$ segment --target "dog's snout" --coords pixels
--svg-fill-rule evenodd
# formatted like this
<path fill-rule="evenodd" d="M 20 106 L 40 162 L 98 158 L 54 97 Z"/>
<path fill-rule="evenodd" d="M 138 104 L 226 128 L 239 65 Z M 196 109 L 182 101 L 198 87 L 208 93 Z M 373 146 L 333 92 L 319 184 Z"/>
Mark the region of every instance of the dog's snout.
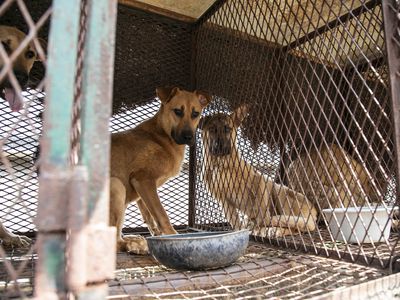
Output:
<path fill-rule="evenodd" d="M 214 140 L 211 144 L 211 147 L 214 153 L 221 153 L 224 146 L 224 143 L 219 139 Z"/>
<path fill-rule="evenodd" d="M 221 156 L 228 155 L 232 152 L 231 151 L 230 143 L 227 143 L 225 140 L 216 138 L 218 139 L 214 139 L 210 144 L 209 148 L 212 155 L 217 156 Z"/>
<path fill-rule="evenodd" d="M 194 141 L 194 133 L 192 130 L 188 129 L 184 129 L 180 131 L 174 130 L 172 130 L 171 135 L 177 144 L 183 144 L 192 145 Z"/>
<path fill-rule="evenodd" d="M 182 140 L 187 144 L 192 142 L 193 136 L 193 132 L 190 130 L 183 130 L 181 136 L 182 136 Z"/>
<path fill-rule="evenodd" d="M 24 88 L 28 82 L 28 79 L 29 77 L 27 73 L 23 72 L 16 71 L 15 74 L 15 76 L 17 80 L 21 87 L 22 88 Z"/>

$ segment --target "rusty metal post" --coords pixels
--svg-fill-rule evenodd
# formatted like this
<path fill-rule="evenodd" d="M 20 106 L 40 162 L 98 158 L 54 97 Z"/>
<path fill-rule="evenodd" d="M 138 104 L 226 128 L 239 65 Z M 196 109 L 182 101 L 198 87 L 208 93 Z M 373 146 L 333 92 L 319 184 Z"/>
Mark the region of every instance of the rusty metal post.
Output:
<path fill-rule="evenodd" d="M 399 204 L 400 198 L 400 0 L 382 0 L 382 6 L 384 25 L 385 38 L 389 71 L 391 97 L 392 111 L 392 118 L 394 129 L 394 141 L 395 157 L 397 176 L 396 188 L 397 196 L 397 204 Z M 391 257 L 397 254 L 395 252 L 396 247 L 393 247 Z"/>
<path fill-rule="evenodd" d="M 398 199 L 400 199 L 400 193 L 399 189 L 400 185 L 400 114 L 400 1 L 396 0 L 384 0 L 382 3 L 382 8 L 383 12 L 386 46 L 390 80 L 392 112 L 392 118 L 394 126 L 395 154 L 397 173 L 397 185 Z"/>
<path fill-rule="evenodd" d="M 81 143 L 81 163 L 88 169 L 88 178 L 86 210 L 88 239 L 94 242 L 87 244 L 86 253 L 86 279 L 91 285 L 77 293 L 79 299 L 97 299 L 104 298 L 107 294 L 107 287 L 104 283 L 106 279 L 113 278 L 114 274 L 116 255 L 116 235 L 115 228 L 108 227 L 109 217 L 109 157 L 110 147 L 109 120 L 111 113 L 112 101 L 115 39 L 117 0 L 88 0 L 87 26 L 82 77 L 82 105 L 81 120 L 82 124 Z"/>
<path fill-rule="evenodd" d="M 49 38 L 46 91 L 46 109 L 44 117 L 44 134 L 41 142 L 42 152 L 41 171 L 39 182 L 39 200 L 37 216 L 35 221 L 38 231 L 37 249 L 39 258 L 37 264 L 35 283 L 35 296 L 39 299 L 56 299 L 65 298 L 67 290 L 65 282 L 65 245 L 67 216 L 66 212 L 68 197 L 70 172 L 69 167 L 69 157 L 70 143 L 69 134 L 71 127 L 71 117 L 74 92 L 76 53 L 79 24 L 79 16 L 80 0 L 65 1 L 61 0 L 54 0 L 51 28 Z"/>

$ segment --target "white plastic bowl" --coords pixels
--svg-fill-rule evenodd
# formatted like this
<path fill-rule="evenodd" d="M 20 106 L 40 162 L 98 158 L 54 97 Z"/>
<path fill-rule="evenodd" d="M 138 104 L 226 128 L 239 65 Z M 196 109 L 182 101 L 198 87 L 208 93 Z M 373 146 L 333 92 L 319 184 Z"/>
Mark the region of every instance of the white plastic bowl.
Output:
<path fill-rule="evenodd" d="M 355 243 L 359 244 L 364 243 L 374 243 L 387 241 L 389 237 L 392 221 L 390 215 L 393 208 L 377 207 L 350 207 L 346 209 L 345 208 L 325 209 L 322 210 L 325 216 L 327 224 L 331 232 L 334 239 L 348 243 Z"/>

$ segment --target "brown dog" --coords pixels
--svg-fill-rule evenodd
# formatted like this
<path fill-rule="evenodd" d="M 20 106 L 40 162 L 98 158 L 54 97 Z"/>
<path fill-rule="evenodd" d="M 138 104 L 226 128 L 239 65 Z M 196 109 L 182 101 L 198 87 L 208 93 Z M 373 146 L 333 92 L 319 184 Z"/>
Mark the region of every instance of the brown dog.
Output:
<path fill-rule="evenodd" d="M 22 90 L 25 88 L 28 82 L 30 71 L 34 63 L 38 58 L 37 52 L 32 41 L 22 50 L 13 63 L 13 72 Z M 2 45 L 8 56 L 12 55 L 23 41 L 25 39 L 26 35 L 16 28 L 7 26 L 0 26 L 0 40 Z M 23 104 L 22 95 L 16 93 L 9 80 L 5 78 L 0 83 L 0 96 L 9 102 L 9 106 L 12 111 L 18 111 L 23 108 Z M 30 239 L 24 236 L 19 236 L 14 234 L 9 231 L 0 222 L 0 238 L 5 246 L 27 247 L 30 243 Z M 4 61 L 0 55 L 0 69 L 3 69 Z"/>
<path fill-rule="evenodd" d="M 13 63 L 13 72 L 22 90 L 26 88 L 28 81 L 30 71 L 35 61 L 39 60 L 37 52 L 33 42 L 30 42 L 18 55 Z M 0 26 L 0 38 L 2 45 L 8 56 L 11 56 L 13 52 L 17 50 L 20 45 L 27 36 L 21 31 L 14 27 L 4 26 Z M 13 111 L 18 111 L 23 108 L 23 101 L 22 96 L 15 91 L 9 80 L 3 79 L 0 83 L 0 90 L 1 96 L 9 102 L 10 109 Z M 0 55 L 0 67 L 3 68 L 4 61 Z"/>
<path fill-rule="evenodd" d="M 364 166 L 354 159 L 341 147 L 333 144 L 323 146 L 318 150 L 312 150 L 307 154 L 302 154 L 290 164 L 288 171 L 288 178 L 290 187 L 298 191 L 303 190 L 308 199 L 319 209 L 334 207 L 362 206 L 374 202 L 381 203 L 387 185 L 383 180 L 373 179 L 374 177 Z"/>
<path fill-rule="evenodd" d="M 192 92 L 185 91 L 176 88 L 157 88 L 156 93 L 161 102 L 161 106 L 156 115 L 142 123 L 133 129 L 120 133 L 113 134 L 111 138 L 110 218 L 110 226 L 117 226 L 117 251 L 127 251 L 142 254 L 147 253 L 147 244 L 144 238 L 137 236 L 129 236 L 123 237 L 121 232 L 126 208 L 129 203 L 133 201 L 137 202 L 143 218 L 152 234 L 175 234 L 176 232 L 172 226 L 157 193 L 157 188 L 179 173 L 184 156 L 185 144 L 193 144 L 195 137 L 195 131 L 199 122 L 202 110 L 210 102 L 211 97 L 205 93 L 196 91 Z"/>
<path fill-rule="evenodd" d="M 304 195 L 286 187 L 275 183 L 259 173 L 256 169 L 241 158 L 238 150 L 235 145 L 237 137 L 236 133 L 237 129 L 246 115 L 246 107 L 239 107 L 232 115 L 220 114 L 203 117 L 198 128 L 202 129 L 202 135 L 204 154 L 204 177 L 207 188 L 222 207 L 228 221 L 235 230 L 250 226 L 241 220 L 240 213 L 250 220 L 254 235 L 265 237 L 277 237 L 289 234 L 293 231 L 315 231 L 317 211 Z"/>

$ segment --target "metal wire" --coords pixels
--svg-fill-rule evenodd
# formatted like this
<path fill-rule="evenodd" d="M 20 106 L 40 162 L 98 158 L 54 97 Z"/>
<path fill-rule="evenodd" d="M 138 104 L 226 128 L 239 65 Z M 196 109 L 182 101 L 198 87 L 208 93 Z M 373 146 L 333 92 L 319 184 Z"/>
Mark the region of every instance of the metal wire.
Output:
<path fill-rule="evenodd" d="M 2 25 L 15 26 L 26 33 L 26 37 L 19 47 L 8 57 L 2 55 L 2 59 L 5 63 L 2 68 L 0 77 L 5 80 L 7 76 L 16 92 L 21 92 L 21 88 L 13 73 L 12 64 L 27 44 L 33 41 L 42 63 L 36 63 L 31 71 L 29 81 L 29 88 L 22 92 L 24 97 L 25 107 L 22 113 L 12 113 L 4 100 L 0 101 L 0 121 L 1 125 L 0 136 L 0 151 L 1 157 L 0 174 L 0 195 L 2 200 L 0 204 L 0 220 L 7 229 L 16 233 L 32 237 L 35 229 L 33 221 L 37 205 L 37 194 L 38 190 L 36 172 L 38 160 L 35 164 L 34 158 L 36 151 L 41 128 L 40 119 L 40 114 L 43 108 L 44 89 L 43 67 L 46 63 L 44 46 L 39 42 L 38 37 L 48 30 L 51 8 L 50 3 L 43 2 L 41 8 L 34 4 L 37 9 L 32 13 L 33 7 L 29 7 L 22 1 L 4 1 L 0 7 Z M 4 244 L 0 246 L 0 266 L 1 270 L 0 289 L 3 298 L 19 297 L 23 298 L 32 295 L 34 272 L 33 266 L 36 258 L 35 251 L 35 243 L 32 241 L 32 246 L 28 249 L 9 248 L 3 249 Z"/>
<path fill-rule="evenodd" d="M 262 237 L 265 241 L 285 247 L 291 247 L 329 256 L 344 258 L 369 264 L 374 263 L 383 267 L 388 266 L 390 255 L 398 241 L 395 232 L 390 239 L 381 239 L 381 243 L 363 243 L 370 240 L 370 229 L 377 226 L 376 206 L 389 207 L 387 215 L 391 214 L 396 203 L 395 154 L 387 76 L 385 45 L 382 22 L 382 11 L 379 1 L 329 3 L 318 1 L 289 1 L 278 3 L 263 1 L 250 2 L 237 0 L 224 2 L 222 6 L 197 26 L 196 84 L 198 88 L 211 91 L 216 97 L 213 106 L 205 113 L 211 115 L 219 111 L 231 111 L 246 104 L 250 113 L 240 126 L 240 133 L 235 142 L 240 154 L 240 159 L 272 181 L 282 183 L 305 195 L 320 213 L 315 232 L 296 232 L 280 237 Z M 200 180 L 196 180 L 196 224 L 199 228 L 208 229 L 226 224 L 224 216 L 214 210 L 222 211 L 223 200 L 213 198 L 204 182 L 209 157 L 204 156 L 203 144 L 199 141 L 197 155 Z M 365 206 L 372 216 L 370 221 L 358 212 L 351 224 L 350 233 L 354 239 L 356 225 L 365 230 L 366 234 L 358 234 L 356 246 L 347 243 L 339 247 L 335 241 L 341 238 L 348 218 L 326 217 L 322 209 L 343 207 L 349 213 L 348 207 Z M 215 177 L 213 185 L 223 187 L 227 193 L 244 185 L 239 183 L 248 172 L 241 166 L 226 177 Z M 253 205 L 245 202 L 249 195 L 235 190 L 236 196 L 242 200 L 241 206 Z M 390 221 L 385 220 L 378 230 L 380 234 L 390 227 Z M 336 234 L 327 226 L 329 222 L 342 229 Z M 274 215 L 281 215 L 275 204 L 270 207 Z M 281 206 L 292 202 L 288 199 L 279 201 Z M 271 227 L 268 221 L 263 226 Z M 290 216 L 296 216 L 291 209 Z M 261 203 L 266 199 L 256 199 Z M 266 215 L 261 210 L 258 215 Z"/>
<path fill-rule="evenodd" d="M 344 288 L 385 276 L 386 273 L 380 270 L 312 255 L 305 255 L 290 252 L 269 246 L 252 243 L 244 256 L 232 266 L 216 270 L 192 272 L 178 272 L 159 266 L 153 261 L 136 257 L 124 257 L 124 263 L 118 266 L 122 275 L 118 276 L 115 280 L 110 282 L 110 297 L 120 297 L 132 295 L 153 299 L 255 299 L 260 298 L 307 299 L 314 296 L 322 295 L 339 287 Z"/>
<path fill-rule="evenodd" d="M 240 156 L 227 158 L 227 163 L 237 166 L 224 176 L 213 178 L 214 189 L 234 194 L 239 207 L 233 209 L 216 196 L 206 178 L 207 168 L 214 163 L 206 154 L 203 134 L 197 136 L 195 164 L 190 166 L 187 152 L 180 176 L 170 181 L 158 191 L 173 225 L 186 227 L 191 219 L 198 230 L 226 230 L 248 225 L 256 240 L 242 259 L 232 267 L 201 272 L 178 272 L 167 269 L 149 258 L 119 255 L 116 279 L 110 282 L 110 296 L 194 299 L 263 298 L 302 299 L 321 295 L 341 287 L 351 286 L 387 275 L 384 270 L 398 254 L 398 222 L 394 208 L 399 191 L 396 164 L 399 154 L 394 141 L 395 129 L 392 115 L 391 86 L 380 1 L 256 1 L 232 0 L 219 2 L 195 24 L 188 24 L 119 5 L 114 91 L 114 114 L 110 122 L 110 132 L 116 132 L 133 127 L 156 112 L 159 104 L 154 97 L 155 87 L 162 85 L 178 85 L 186 89 L 193 87 L 211 92 L 215 99 L 205 112 L 209 117 L 218 113 L 228 115 L 246 105 L 248 113 L 238 129 L 234 131 L 237 135 L 233 142 Z M 0 218 L 5 226 L 16 232 L 33 233 L 35 229 L 32 220 L 36 210 L 37 182 L 35 171 L 41 160 L 34 161 L 41 125 L 37 115 L 42 111 L 44 66 L 35 65 L 29 88 L 26 92 L 27 106 L 25 113 L 18 115 L 9 112 L 4 101 L 0 102 L 1 141 Z M 33 247 L 27 255 L 15 249 L 5 251 L 0 244 L 0 290 L 8 297 L 24 297 L 32 294 L 35 256 Z M 28 34 L 24 44 L 32 40 L 39 46 L 38 35 L 47 37 L 50 1 L 41 1 L 40 7 L 31 2 L 6 0 L 0 7 L 0 15 L 4 24 L 17 25 Z M 71 163 L 76 164 L 79 159 L 80 70 L 84 60 L 85 12 L 82 8 L 80 46 L 77 73 L 72 139 Z M 17 91 L 21 91 L 11 67 L 23 45 L 9 56 L 0 46 L 0 52 L 4 65 L 0 73 L 0 81 L 7 76 Z M 295 207 L 305 205 L 305 197 L 318 211 L 315 229 L 300 230 L 299 220 L 313 218 L 309 212 L 294 214 Z M 143 230 L 145 226 L 134 204 L 127 210 L 124 232 Z M 378 229 L 382 241 L 369 243 L 373 229 L 378 223 L 377 206 L 389 207 L 390 221 L 385 221 Z M 249 204 L 247 200 L 262 183 L 246 175 L 252 172 L 275 187 L 262 190 Z M 366 233 L 357 235 L 354 243 L 340 241 L 346 224 L 350 223 L 350 233 L 354 238 L 356 224 Z M 322 209 L 343 208 L 347 215 L 343 218 L 325 215 Z M 350 221 L 350 210 L 363 205 L 372 216 L 370 221 L 357 208 L 355 219 Z M 189 195 L 189 169 L 195 172 L 194 195 Z M 296 225 L 288 231 L 282 223 L 289 216 L 294 218 Z M 260 202 L 274 199 L 266 209 Z M 237 215 L 236 222 L 226 217 L 228 213 Z M 282 208 L 288 203 L 289 214 L 282 213 Z M 329 224 L 337 225 L 341 229 L 336 233 Z M 291 253 L 291 249 L 300 250 L 309 254 Z M 189 198 L 193 200 L 193 210 L 189 212 Z M 292 197 L 286 186 L 299 194 Z M 371 266 L 346 263 L 343 259 Z M 278 225 L 272 223 L 273 216 L 278 216 Z M 255 190 L 244 188 L 250 182 Z M 382 235 L 389 228 L 389 237 Z M 279 231 L 288 233 L 278 237 Z"/>

